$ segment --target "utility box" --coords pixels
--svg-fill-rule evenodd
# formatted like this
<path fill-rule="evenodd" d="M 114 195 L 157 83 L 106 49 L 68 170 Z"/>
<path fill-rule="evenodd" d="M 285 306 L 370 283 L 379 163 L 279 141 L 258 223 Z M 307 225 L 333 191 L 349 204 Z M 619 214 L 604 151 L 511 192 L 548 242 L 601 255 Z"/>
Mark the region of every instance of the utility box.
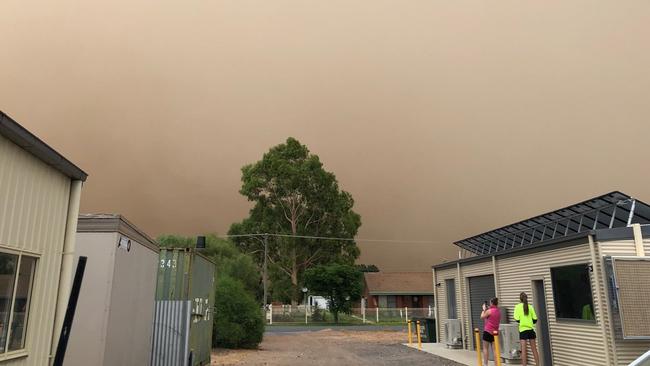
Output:
<path fill-rule="evenodd" d="M 445 335 L 445 341 L 447 348 L 458 349 L 463 348 L 463 343 L 461 327 L 462 329 L 462 323 L 460 319 L 449 319 L 444 323 Z"/>
<path fill-rule="evenodd" d="M 215 264 L 197 250 L 193 248 L 164 248 L 160 250 L 156 291 L 156 306 L 152 349 L 153 349 L 151 366 L 197 366 L 210 364 L 214 308 L 214 296 Z"/>
<path fill-rule="evenodd" d="M 501 348 L 500 353 L 506 364 L 515 364 L 521 362 L 521 350 L 519 336 L 519 324 L 504 324 L 502 323 L 499 330 L 500 334 Z"/>
<path fill-rule="evenodd" d="M 412 318 L 412 323 L 414 326 L 418 320 L 420 324 L 420 338 L 423 343 L 434 343 L 437 341 L 436 336 L 435 324 L 436 320 L 433 318 Z"/>
<path fill-rule="evenodd" d="M 107 365 L 146 365 L 150 363 L 155 294 L 159 251 L 156 243 L 122 216 L 118 215 L 79 215 L 76 241 L 75 266 L 80 255 L 88 258 L 65 359 L 65 366 Z"/>

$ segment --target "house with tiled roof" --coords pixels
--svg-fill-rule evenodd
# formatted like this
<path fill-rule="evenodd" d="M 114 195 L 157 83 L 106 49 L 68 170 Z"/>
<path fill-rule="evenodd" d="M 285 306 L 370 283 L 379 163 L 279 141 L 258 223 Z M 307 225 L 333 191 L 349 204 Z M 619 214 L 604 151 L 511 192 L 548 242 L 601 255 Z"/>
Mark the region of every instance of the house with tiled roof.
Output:
<path fill-rule="evenodd" d="M 367 308 L 401 308 L 405 307 L 414 308 L 426 308 L 434 303 L 433 298 L 433 280 L 431 272 L 368 272 L 364 274 L 364 296 Z"/>

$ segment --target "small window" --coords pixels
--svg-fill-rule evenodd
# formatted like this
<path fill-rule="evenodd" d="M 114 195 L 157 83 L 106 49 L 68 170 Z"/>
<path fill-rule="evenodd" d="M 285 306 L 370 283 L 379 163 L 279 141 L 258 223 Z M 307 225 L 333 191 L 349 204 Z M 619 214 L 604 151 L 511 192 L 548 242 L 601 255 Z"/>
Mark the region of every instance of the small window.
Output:
<path fill-rule="evenodd" d="M 378 298 L 379 307 L 382 308 L 387 308 L 388 306 L 387 300 L 387 296 L 384 295 L 380 295 Z"/>
<path fill-rule="evenodd" d="M 592 291 L 589 272 L 589 268 L 587 264 L 576 265 L 552 268 L 551 271 L 556 317 L 562 319 L 578 319 L 591 321 L 595 321 L 595 316 L 593 304 Z"/>
<path fill-rule="evenodd" d="M 387 297 L 387 307 L 390 308 L 397 308 L 397 301 L 396 296 L 390 295 L 388 296 Z"/>
<path fill-rule="evenodd" d="M 457 308 L 456 296 L 455 281 L 456 280 L 452 279 L 445 280 L 446 287 L 447 305 L 448 319 L 457 319 L 457 311 L 456 306 Z"/>
<path fill-rule="evenodd" d="M 0 354 L 10 351 L 20 350 L 25 348 L 26 329 L 29 311 L 34 274 L 36 263 L 36 259 L 25 255 L 17 255 L 0 252 Z"/>

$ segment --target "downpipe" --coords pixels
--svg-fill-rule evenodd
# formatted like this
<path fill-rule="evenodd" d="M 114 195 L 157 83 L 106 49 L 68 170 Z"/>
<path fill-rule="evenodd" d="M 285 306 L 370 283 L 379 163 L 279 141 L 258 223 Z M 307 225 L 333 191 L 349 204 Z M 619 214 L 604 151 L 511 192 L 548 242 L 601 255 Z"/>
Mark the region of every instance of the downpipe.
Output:
<path fill-rule="evenodd" d="M 65 315 L 70 294 L 72 280 L 73 264 L 75 251 L 77 227 L 82 185 L 82 181 L 78 180 L 73 180 L 71 184 L 64 240 L 59 281 L 58 293 L 54 323 L 52 334 L 52 342 L 50 346 L 50 361 L 54 358 L 53 350 L 57 347 Z"/>

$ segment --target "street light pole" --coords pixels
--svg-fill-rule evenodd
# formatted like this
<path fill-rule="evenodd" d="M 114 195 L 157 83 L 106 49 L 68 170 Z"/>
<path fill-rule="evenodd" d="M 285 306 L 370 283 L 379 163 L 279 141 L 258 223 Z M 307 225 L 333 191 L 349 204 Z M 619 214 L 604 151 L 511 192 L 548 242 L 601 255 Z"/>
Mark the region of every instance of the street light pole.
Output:
<path fill-rule="evenodd" d="M 308 288 L 303 286 L 302 291 L 304 293 L 305 303 L 305 324 L 309 323 L 308 322 L 308 315 L 307 310 L 308 300 L 307 296 Z"/>

